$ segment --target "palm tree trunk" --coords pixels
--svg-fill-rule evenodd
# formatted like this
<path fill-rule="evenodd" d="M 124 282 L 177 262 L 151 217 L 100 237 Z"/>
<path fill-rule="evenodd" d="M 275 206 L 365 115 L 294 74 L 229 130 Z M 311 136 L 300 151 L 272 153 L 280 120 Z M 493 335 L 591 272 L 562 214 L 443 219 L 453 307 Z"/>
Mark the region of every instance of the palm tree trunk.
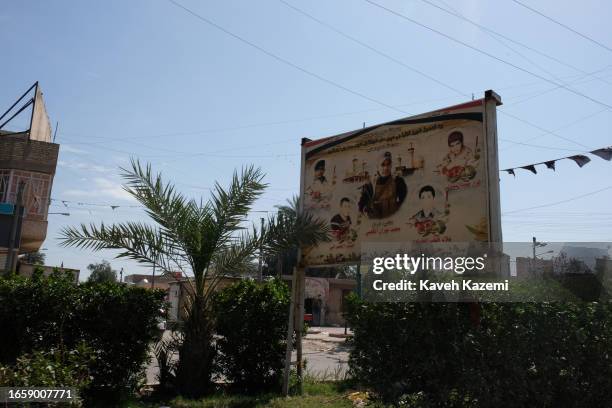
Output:
<path fill-rule="evenodd" d="M 181 395 L 192 398 L 198 398 L 204 396 L 212 390 L 213 385 L 211 380 L 212 366 L 215 350 L 212 344 L 213 336 L 212 324 L 206 314 L 204 299 L 201 295 L 196 295 L 194 299 L 193 305 L 184 329 L 184 339 L 179 352 L 179 362 L 177 370 L 177 383 L 180 387 L 178 391 Z"/>

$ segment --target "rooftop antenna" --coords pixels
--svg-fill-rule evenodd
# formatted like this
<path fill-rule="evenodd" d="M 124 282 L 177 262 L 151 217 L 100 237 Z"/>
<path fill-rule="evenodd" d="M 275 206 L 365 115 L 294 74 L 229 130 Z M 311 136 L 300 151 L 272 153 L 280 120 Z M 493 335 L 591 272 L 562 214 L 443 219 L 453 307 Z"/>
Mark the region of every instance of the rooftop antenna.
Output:
<path fill-rule="evenodd" d="M 57 132 L 59 124 L 59 122 L 56 122 L 56 125 L 55 130 L 53 136 L 53 143 L 55 143 Z"/>

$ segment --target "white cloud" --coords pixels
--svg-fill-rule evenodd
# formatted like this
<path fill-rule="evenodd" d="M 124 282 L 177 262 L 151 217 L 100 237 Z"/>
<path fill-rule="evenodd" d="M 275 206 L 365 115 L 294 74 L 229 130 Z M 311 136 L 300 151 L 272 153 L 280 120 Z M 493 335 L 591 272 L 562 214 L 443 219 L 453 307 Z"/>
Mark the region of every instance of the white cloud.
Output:
<path fill-rule="evenodd" d="M 92 163 L 74 161 L 70 161 L 58 160 L 58 166 L 76 170 L 92 171 L 96 172 L 107 173 L 115 171 L 116 169 Z"/>
<path fill-rule="evenodd" d="M 97 177 L 92 180 L 94 184 L 88 189 L 71 189 L 64 191 L 62 195 L 66 197 L 97 198 L 106 202 L 113 199 L 129 201 L 134 201 L 133 197 L 123 189 L 120 183 L 110 179 L 101 177 Z"/>
<path fill-rule="evenodd" d="M 60 147 L 60 151 L 63 153 L 85 154 L 88 154 L 88 152 L 84 150 L 74 147 L 69 144 L 61 144 Z"/>

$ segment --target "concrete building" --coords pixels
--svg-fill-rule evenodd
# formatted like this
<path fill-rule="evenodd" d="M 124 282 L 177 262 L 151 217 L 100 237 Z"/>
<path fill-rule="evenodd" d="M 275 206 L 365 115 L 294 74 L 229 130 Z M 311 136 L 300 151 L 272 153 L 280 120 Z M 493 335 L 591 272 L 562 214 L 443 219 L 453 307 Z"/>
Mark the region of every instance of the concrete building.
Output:
<path fill-rule="evenodd" d="M 29 264 L 30 263 L 19 262 L 17 271 L 17 275 L 27 277 L 29 278 L 33 275 L 36 268 L 42 268 L 43 272 L 43 276 L 49 276 L 56 271 L 65 272 L 72 274 L 74 278 L 74 282 L 78 284 L 79 280 L 80 270 L 76 269 L 50 266 Z"/>
<path fill-rule="evenodd" d="M 158 275 L 154 276 L 151 274 L 131 274 L 124 277 L 123 282 L 125 283 L 132 284 L 139 287 L 160 289 L 163 290 L 168 291 L 170 287 L 170 283 L 182 280 L 183 277 L 181 272 L 175 272 L 171 274 Z"/>
<path fill-rule="evenodd" d="M 55 174 L 59 149 L 59 145 L 51 142 L 51 130 L 39 87 L 37 83 L 7 111 L 0 118 L 0 270 L 16 270 L 18 253 L 33 252 L 39 249 L 46 237 L 48 211 L 53 180 Z M 29 129 L 25 131 L 10 131 L 2 129 L 16 115 L 10 116 L 11 111 L 33 88 L 35 94 L 24 106 L 32 105 L 32 110 Z"/>
<path fill-rule="evenodd" d="M 311 325 L 318 326 L 343 326 L 345 321 L 343 313 L 345 309 L 345 297 L 356 289 L 356 281 L 351 279 L 343 279 L 312 277 L 305 277 L 305 313 L 311 319 Z M 193 278 L 169 282 L 168 299 L 170 306 L 167 319 L 171 322 L 183 321 L 185 317 L 185 308 L 188 307 L 189 295 L 193 293 Z M 220 280 L 215 290 L 220 290 L 243 279 L 239 277 L 233 277 L 227 276 Z M 291 275 L 283 275 L 282 279 L 291 287 Z"/>
<path fill-rule="evenodd" d="M 544 259 L 536 258 L 535 262 L 534 259 L 530 257 L 516 257 L 516 274 L 517 278 L 527 278 L 540 277 L 545 275 L 549 276 L 553 274 L 553 261 L 550 259 Z"/>
<path fill-rule="evenodd" d="M 345 308 L 345 298 L 356 289 L 357 284 L 355 280 L 351 279 L 344 279 L 317 277 L 311 277 L 305 276 L 305 293 L 304 312 L 308 317 L 312 326 L 342 326 L 345 322 L 344 314 Z M 284 275 L 283 279 L 291 287 L 291 275 Z"/>

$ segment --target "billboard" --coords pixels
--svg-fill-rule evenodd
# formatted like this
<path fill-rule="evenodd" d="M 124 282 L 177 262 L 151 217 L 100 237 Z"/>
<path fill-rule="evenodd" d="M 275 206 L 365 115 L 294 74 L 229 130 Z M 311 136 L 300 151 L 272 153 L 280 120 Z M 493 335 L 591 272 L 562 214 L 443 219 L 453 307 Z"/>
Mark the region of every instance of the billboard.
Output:
<path fill-rule="evenodd" d="M 431 112 L 377 125 L 314 141 L 304 139 L 302 146 L 301 192 L 303 209 L 328 222 L 333 240 L 311 248 L 302 248 L 301 256 L 304 266 L 315 266 L 356 263 L 360 260 L 362 246 L 369 243 L 396 242 L 501 242 L 496 121 L 496 106 L 502 104 L 499 96 L 492 91 L 487 91 L 484 98 Z"/>

